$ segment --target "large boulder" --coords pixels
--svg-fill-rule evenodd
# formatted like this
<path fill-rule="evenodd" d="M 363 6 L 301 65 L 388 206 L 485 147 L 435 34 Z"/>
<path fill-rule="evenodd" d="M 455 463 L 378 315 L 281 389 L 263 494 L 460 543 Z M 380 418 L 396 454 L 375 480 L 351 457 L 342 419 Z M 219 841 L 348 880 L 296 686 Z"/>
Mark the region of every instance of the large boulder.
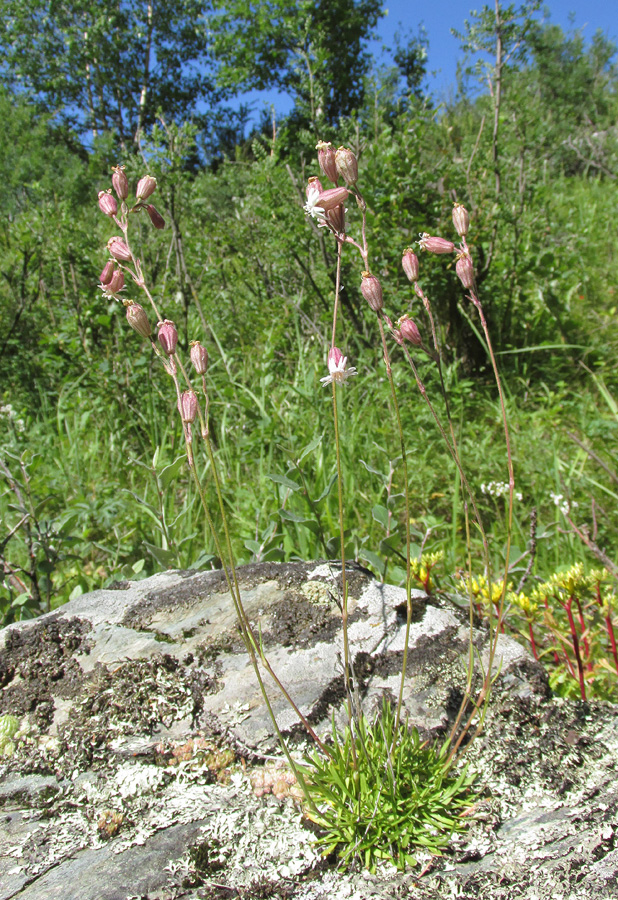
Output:
<path fill-rule="evenodd" d="M 331 861 L 321 861 L 294 795 L 293 779 L 281 763 L 272 725 L 236 625 L 233 604 L 221 571 L 201 573 L 171 572 L 82 596 L 53 613 L 0 630 L 0 715 L 11 715 L 17 731 L 0 745 L 0 900 L 109 900 L 226 897 L 449 897 L 462 890 L 493 898 L 571 896 L 582 900 L 615 896 L 618 864 L 613 846 L 617 801 L 613 778 L 617 745 L 615 707 L 552 701 L 543 670 L 517 642 L 501 636 L 495 666 L 499 672 L 485 730 L 467 752 L 486 795 L 470 815 L 471 827 L 442 860 L 432 860 L 420 881 L 417 872 L 395 875 L 387 867 L 375 874 L 338 872 Z M 275 672 L 318 734 L 328 733 L 332 713 L 341 723 L 344 692 L 341 660 L 340 569 L 336 563 L 253 564 L 237 570 L 245 607 Z M 408 719 L 426 737 L 445 735 L 456 714 L 465 684 L 469 634 L 467 613 L 448 600 L 415 592 L 404 697 Z M 349 566 L 350 649 L 363 708 L 371 715 L 384 695 L 397 696 L 405 630 L 405 591 L 379 583 L 362 567 Z M 265 679 L 279 725 L 299 753 L 305 745 L 305 729 L 269 678 Z M 478 658 L 487 660 L 487 632 L 481 627 L 473 635 Z"/>

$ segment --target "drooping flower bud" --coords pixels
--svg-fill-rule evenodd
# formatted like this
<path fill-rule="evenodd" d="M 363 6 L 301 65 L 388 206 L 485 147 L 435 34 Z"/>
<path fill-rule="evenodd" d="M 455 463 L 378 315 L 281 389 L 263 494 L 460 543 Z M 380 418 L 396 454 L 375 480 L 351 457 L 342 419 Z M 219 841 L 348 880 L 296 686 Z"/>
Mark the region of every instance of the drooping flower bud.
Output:
<path fill-rule="evenodd" d="M 113 167 L 112 184 L 117 195 L 120 200 L 126 200 L 129 192 L 129 186 L 127 177 L 124 171 L 124 166 L 117 167 Z"/>
<path fill-rule="evenodd" d="M 187 390 L 182 393 L 177 405 L 181 416 L 184 423 L 190 423 L 194 422 L 197 413 L 198 403 L 196 394 L 192 390 Z"/>
<path fill-rule="evenodd" d="M 355 185 L 358 179 L 358 165 L 356 157 L 350 149 L 343 147 L 339 147 L 335 154 L 335 160 L 337 172 L 348 185 Z"/>
<path fill-rule="evenodd" d="M 308 200 L 310 195 L 313 191 L 317 191 L 319 194 L 323 192 L 323 187 L 318 177 L 317 176 L 313 176 L 308 179 L 308 183 L 306 187 L 306 196 Z"/>
<path fill-rule="evenodd" d="M 135 331 L 145 338 L 151 337 L 152 331 L 146 312 L 141 305 L 133 301 L 125 300 L 124 303 L 126 307 L 126 317 L 129 324 Z"/>
<path fill-rule="evenodd" d="M 337 168 L 335 160 L 335 153 L 330 142 L 319 141 L 315 148 L 318 150 L 318 162 L 323 173 L 332 183 L 337 184 L 338 178 Z"/>
<path fill-rule="evenodd" d="M 465 207 L 461 204 L 455 203 L 452 213 L 453 224 L 459 236 L 464 237 L 467 235 L 469 227 L 469 214 Z"/>
<path fill-rule="evenodd" d="M 157 324 L 158 330 L 158 340 L 164 352 L 170 357 L 175 352 L 178 340 L 178 334 L 175 326 L 173 322 L 169 320 L 165 320 Z"/>
<path fill-rule="evenodd" d="M 112 196 L 110 192 L 100 191 L 98 195 L 98 199 L 99 207 L 103 213 L 111 217 L 116 216 L 118 208 L 116 199 Z"/>
<path fill-rule="evenodd" d="M 145 207 L 151 220 L 151 221 L 155 228 L 160 229 L 165 229 L 165 221 L 158 211 L 152 204 L 149 204 Z"/>
<path fill-rule="evenodd" d="M 407 248 L 403 254 L 402 261 L 402 265 L 404 272 L 411 283 L 418 281 L 419 269 L 419 262 L 418 258 L 411 248 Z"/>
<path fill-rule="evenodd" d="M 325 213 L 325 220 L 329 223 L 336 233 L 340 234 L 345 232 L 345 209 L 342 203 L 340 205 L 330 210 Z"/>
<path fill-rule="evenodd" d="M 107 249 L 114 258 L 119 261 L 130 261 L 132 257 L 130 250 L 122 238 L 116 236 L 109 239 L 107 245 Z"/>
<path fill-rule="evenodd" d="M 422 346 L 422 339 L 418 328 L 414 321 L 405 313 L 398 321 L 398 325 L 402 335 L 406 339 L 416 346 Z"/>
<path fill-rule="evenodd" d="M 114 264 L 110 259 L 106 264 L 99 278 L 102 285 L 108 285 L 112 279 L 114 271 Z"/>
<path fill-rule="evenodd" d="M 146 175 L 139 180 L 136 190 L 136 197 L 139 202 L 145 200 L 153 194 L 156 189 L 157 185 L 156 179 L 152 176 Z"/>
<path fill-rule="evenodd" d="M 454 252 L 455 248 L 454 243 L 440 237 L 432 236 L 427 233 L 423 233 L 421 236 L 421 240 L 418 242 L 421 249 L 436 254 L 445 254 Z"/>
<path fill-rule="evenodd" d="M 199 341 L 191 342 L 190 358 L 195 370 L 198 375 L 203 375 L 207 372 L 208 358 L 208 351 L 203 347 Z"/>
<path fill-rule="evenodd" d="M 347 199 L 349 192 L 345 187 L 336 187 L 331 189 L 321 192 L 315 204 L 317 206 L 327 211 L 332 209 L 343 203 Z"/>
<path fill-rule="evenodd" d="M 370 274 L 369 272 L 363 271 L 362 273 L 361 292 L 371 308 L 374 312 L 379 312 L 383 307 L 383 294 L 381 285 L 377 277 Z"/>
<path fill-rule="evenodd" d="M 456 273 L 465 289 L 472 289 L 474 285 L 474 270 L 471 258 L 467 253 L 463 253 L 458 256 L 456 264 Z"/>
<path fill-rule="evenodd" d="M 124 288 L 125 284 L 124 276 L 120 268 L 113 271 L 112 277 L 106 287 L 106 293 L 112 294 L 116 294 Z"/>

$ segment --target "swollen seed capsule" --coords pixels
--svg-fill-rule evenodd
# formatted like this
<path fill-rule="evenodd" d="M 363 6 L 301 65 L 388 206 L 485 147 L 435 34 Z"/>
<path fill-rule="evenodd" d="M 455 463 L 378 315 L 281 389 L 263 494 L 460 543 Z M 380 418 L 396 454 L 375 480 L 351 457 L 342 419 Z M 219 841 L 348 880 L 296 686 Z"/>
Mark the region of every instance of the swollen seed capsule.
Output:
<path fill-rule="evenodd" d="M 111 217 L 116 216 L 118 207 L 116 199 L 109 192 L 103 191 L 99 191 L 98 198 L 99 207 L 103 213 Z"/>
<path fill-rule="evenodd" d="M 197 412 L 198 403 L 196 395 L 193 391 L 188 390 L 182 393 L 177 405 L 182 418 L 183 422 L 188 423 L 194 422 Z"/>
<path fill-rule="evenodd" d="M 403 337 L 416 346 L 422 346 L 422 339 L 418 328 L 414 321 L 405 313 L 398 321 L 398 326 Z"/>
<path fill-rule="evenodd" d="M 158 323 L 158 340 L 164 352 L 170 357 L 175 352 L 178 340 L 178 334 L 175 326 L 173 322 L 169 320 L 165 320 L 162 322 Z"/>
<path fill-rule="evenodd" d="M 356 157 L 350 149 L 343 147 L 339 147 L 335 154 L 335 160 L 337 172 L 348 185 L 355 185 L 358 180 L 358 165 Z"/>
<path fill-rule="evenodd" d="M 427 233 L 423 233 L 419 242 L 420 248 L 429 252 L 436 254 L 445 254 L 454 252 L 455 246 L 453 242 L 447 240 L 437 236 L 432 236 Z"/>
<path fill-rule="evenodd" d="M 332 183 L 337 184 L 338 176 L 337 168 L 335 160 L 335 153 L 330 142 L 319 141 L 315 148 L 318 150 L 318 162 L 323 173 Z"/>
<path fill-rule="evenodd" d="M 121 237 L 111 237 L 107 244 L 107 249 L 114 258 L 119 261 L 131 261 L 132 257 L 131 252 L 126 244 Z"/>
<path fill-rule="evenodd" d="M 203 347 L 199 341 L 191 342 L 190 358 L 195 370 L 198 375 L 203 375 L 207 372 L 208 358 L 208 351 Z"/>
<path fill-rule="evenodd" d="M 120 200 L 126 200 L 129 192 L 129 186 L 127 177 L 124 171 L 124 166 L 119 167 L 113 167 L 112 184 L 117 195 Z"/>
<path fill-rule="evenodd" d="M 139 202 L 145 200 L 153 194 L 156 189 L 157 185 L 156 179 L 152 176 L 146 175 L 139 180 L 136 190 L 136 197 Z"/>
<path fill-rule="evenodd" d="M 469 215 L 466 209 L 463 205 L 456 203 L 454 206 L 452 213 L 453 224 L 459 236 L 464 237 L 467 235 L 469 227 Z"/>
<path fill-rule="evenodd" d="M 456 273 L 465 289 L 472 289 L 474 285 L 474 268 L 470 256 L 464 253 L 458 257 L 456 264 Z"/>
<path fill-rule="evenodd" d="M 411 283 L 418 281 L 419 271 L 419 262 L 418 258 L 411 248 L 407 248 L 403 254 L 402 261 L 402 265 L 404 272 Z"/>
<path fill-rule="evenodd" d="M 144 338 L 148 338 L 153 333 L 146 313 L 141 305 L 132 301 L 124 301 L 126 306 L 126 317 L 129 324 L 134 330 Z"/>
<path fill-rule="evenodd" d="M 379 312 L 383 307 L 383 294 L 381 285 L 378 278 L 365 271 L 362 274 L 361 291 L 364 297 L 367 301 L 371 309 L 375 312 Z"/>

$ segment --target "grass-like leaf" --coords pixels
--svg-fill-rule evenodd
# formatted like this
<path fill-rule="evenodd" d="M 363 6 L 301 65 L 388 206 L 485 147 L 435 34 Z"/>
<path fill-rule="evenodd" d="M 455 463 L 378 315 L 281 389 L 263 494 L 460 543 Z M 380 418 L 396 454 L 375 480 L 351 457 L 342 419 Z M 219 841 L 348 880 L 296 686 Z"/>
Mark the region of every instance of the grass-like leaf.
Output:
<path fill-rule="evenodd" d="M 347 727 L 342 735 L 338 733 L 333 718 L 333 737 L 332 756 L 327 758 L 315 752 L 308 758 L 307 786 L 316 811 L 307 814 L 323 830 L 318 840 L 325 854 L 336 851 L 345 867 L 356 858 L 372 872 L 378 860 L 391 860 L 400 870 L 417 863 L 411 851 L 419 847 L 436 854 L 446 846 L 454 832 L 463 830 L 466 825 L 459 814 L 476 799 L 471 789 L 474 778 L 465 771 L 451 774 L 447 766 L 445 754 L 420 740 L 417 730 L 402 725 L 395 735 L 394 713 L 385 698 L 381 712 L 371 723 L 363 716 L 354 727 L 354 734 Z"/>

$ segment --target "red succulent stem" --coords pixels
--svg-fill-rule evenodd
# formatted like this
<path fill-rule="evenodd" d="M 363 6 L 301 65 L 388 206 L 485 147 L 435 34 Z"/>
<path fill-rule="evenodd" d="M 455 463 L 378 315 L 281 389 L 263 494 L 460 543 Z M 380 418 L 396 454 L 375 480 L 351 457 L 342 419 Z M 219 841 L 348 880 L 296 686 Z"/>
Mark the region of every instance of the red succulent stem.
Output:
<path fill-rule="evenodd" d="M 604 617 L 609 641 L 616 670 L 618 674 L 618 652 L 614 630 L 611 615 L 611 608 L 608 600 L 608 614 Z M 597 582 L 596 591 L 596 598 L 600 608 L 604 607 L 603 606 L 600 587 L 600 582 Z"/>
<path fill-rule="evenodd" d="M 588 639 L 588 631 L 586 628 L 580 599 L 577 595 L 575 598 L 578 610 L 578 615 L 581 631 L 581 637 L 584 653 L 584 657 L 586 661 L 586 667 L 589 671 L 593 671 L 593 665 L 591 660 L 590 643 Z"/>
<path fill-rule="evenodd" d="M 558 652 L 554 649 L 553 654 L 554 652 L 554 661 L 558 666 L 560 663 L 560 658 Z M 543 597 L 544 604 L 546 609 L 549 610 L 549 606 L 546 594 Z M 567 656 L 567 660 L 570 668 L 570 663 Z M 571 668 L 571 674 L 574 674 L 572 670 Z"/>
<path fill-rule="evenodd" d="M 578 678 L 580 687 L 581 699 L 586 701 L 586 693 L 584 675 L 584 670 L 580 650 L 580 646 L 575 623 L 572 613 L 572 604 L 573 598 L 571 595 L 566 604 L 563 605 L 568 617 L 572 640 L 578 671 Z"/>
<path fill-rule="evenodd" d="M 529 620 L 528 623 L 529 636 L 532 650 L 534 658 L 539 662 L 539 658 L 536 646 L 532 624 L 532 621 Z"/>

